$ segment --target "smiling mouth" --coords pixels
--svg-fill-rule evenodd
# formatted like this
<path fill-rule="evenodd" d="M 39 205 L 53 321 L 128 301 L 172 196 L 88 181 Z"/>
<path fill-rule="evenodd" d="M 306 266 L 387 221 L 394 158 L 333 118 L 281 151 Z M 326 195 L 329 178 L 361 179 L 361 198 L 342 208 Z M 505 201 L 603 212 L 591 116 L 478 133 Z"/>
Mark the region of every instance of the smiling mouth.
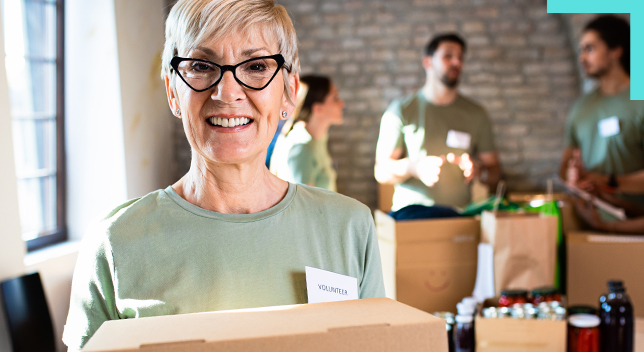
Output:
<path fill-rule="evenodd" d="M 227 118 L 215 117 L 211 117 L 206 120 L 211 126 L 228 127 L 233 127 L 246 125 L 254 121 L 250 118 L 244 117 Z"/>

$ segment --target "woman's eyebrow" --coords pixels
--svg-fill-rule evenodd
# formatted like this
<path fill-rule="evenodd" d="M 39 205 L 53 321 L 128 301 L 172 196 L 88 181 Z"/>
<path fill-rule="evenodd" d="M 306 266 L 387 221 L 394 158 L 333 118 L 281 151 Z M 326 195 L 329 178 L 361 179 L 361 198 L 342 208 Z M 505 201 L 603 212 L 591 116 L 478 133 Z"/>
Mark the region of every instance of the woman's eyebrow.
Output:
<path fill-rule="evenodd" d="M 209 49 L 210 48 L 200 46 L 196 46 L 194 49 L 194 50 L 198 50 L 209 56 L 214 57 L 216 56 L 213 50 Z"/>
<path fill-rule="evenodd" d="M 261 51 L 271 52 L 266 48 L 264 47 L 258 47 L 260 48 L 255 48 L 247 49 L 242 52 L 242 56 L 249 56 L 256 52 Z"/>

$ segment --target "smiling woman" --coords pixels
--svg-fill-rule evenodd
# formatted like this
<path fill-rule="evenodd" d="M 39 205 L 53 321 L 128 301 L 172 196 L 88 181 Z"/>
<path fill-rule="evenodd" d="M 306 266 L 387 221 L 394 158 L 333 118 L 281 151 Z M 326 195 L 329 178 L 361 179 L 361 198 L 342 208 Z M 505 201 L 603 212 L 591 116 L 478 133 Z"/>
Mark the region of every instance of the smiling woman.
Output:
<path fill-rule="evenodd" d="M 352 199 L 327 191 L 286 182 L 271 174 L 264 164 L 268 146 L 276 130 L 279 119 L 286 119 L 294 110 L 293 102 L 299 88 L 299 65 L 294 29 L 285 9 L 270 0 L 181 0 L 173 7 L 166 24 L 166 41 L 163 57 L 163 76 L 171 110 L 181 120 L 192 151 L 190 171 L 173 185 L 118 206 L 85 236 L 74 275 L 70 309 L 63 339 L 70 349 L 81 349 L 105 320 L 231 309 L 306 303 L 305 265 L 357 278 L 359 298 L 385 296 L 373 220 L 369 209 Z"/>

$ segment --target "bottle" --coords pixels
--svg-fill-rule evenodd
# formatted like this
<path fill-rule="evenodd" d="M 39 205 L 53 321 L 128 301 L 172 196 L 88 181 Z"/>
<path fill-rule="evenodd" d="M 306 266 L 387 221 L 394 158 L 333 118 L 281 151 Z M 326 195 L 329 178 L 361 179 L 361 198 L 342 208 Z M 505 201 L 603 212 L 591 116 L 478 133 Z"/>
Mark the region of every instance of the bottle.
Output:
<path fill-rule="evenodd" d="M 633 352 L 634 324 L 633 309 L 628 295 L 627 295 L 622 281 L 616 280 L 612 280 L 608 282 L 608 293 L 600 297 L 600 352 Z"/>
<path fill-rule="evenodd" d="M 455 352 L 475 352 L 475 342 L 474 319 L 473 315 L 474 313 L 474 308 L 470 305 L 459 303 L 458 302 L 457 307 L 458 314 L 455 318 L 454 347 Z"/>

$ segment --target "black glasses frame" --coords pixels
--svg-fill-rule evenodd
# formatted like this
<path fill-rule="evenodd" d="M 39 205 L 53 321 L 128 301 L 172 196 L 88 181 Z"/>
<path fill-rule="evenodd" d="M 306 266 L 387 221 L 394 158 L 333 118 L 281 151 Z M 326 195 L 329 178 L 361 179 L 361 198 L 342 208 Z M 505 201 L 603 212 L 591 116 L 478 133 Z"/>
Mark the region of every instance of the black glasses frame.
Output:
<path fill-rule="evenodd" d="M 226 71 L 230 71 L 237 82 L 243 86 L 255 90 L 263 90 L 270 84 L 285 63 L 284 57 L 280 54 L 275 55 L 256 57 L 239 63 L 235 65 L 219 65 L 210 61 L 200 59 L 186 58 L 176 56 L 171 60 L 170 64 L 181 79 L 185 83 L 193 90 L 197 92 L 202 92 L 210 89 L 217 85 L 221 80 Z M 239 79 L 237 77 L 235 72 L 237 67 L 248 62 L 259 59 L 273 59 L 277 62 L 278 66 L 272 77 L 269 80 L 263 87 L 259 88 L 252 87 L 246 84 Z M 214 65 L 221 70 L 220 77 L 215 82 L 205 89 L 198 90 L 191 86 L 181 74 L 178 68 L 179 64 L 184 61 L 195 61 L 202 62 Z M 287 67 L 286 67 L 289 72 L 291 70 Z"/>

